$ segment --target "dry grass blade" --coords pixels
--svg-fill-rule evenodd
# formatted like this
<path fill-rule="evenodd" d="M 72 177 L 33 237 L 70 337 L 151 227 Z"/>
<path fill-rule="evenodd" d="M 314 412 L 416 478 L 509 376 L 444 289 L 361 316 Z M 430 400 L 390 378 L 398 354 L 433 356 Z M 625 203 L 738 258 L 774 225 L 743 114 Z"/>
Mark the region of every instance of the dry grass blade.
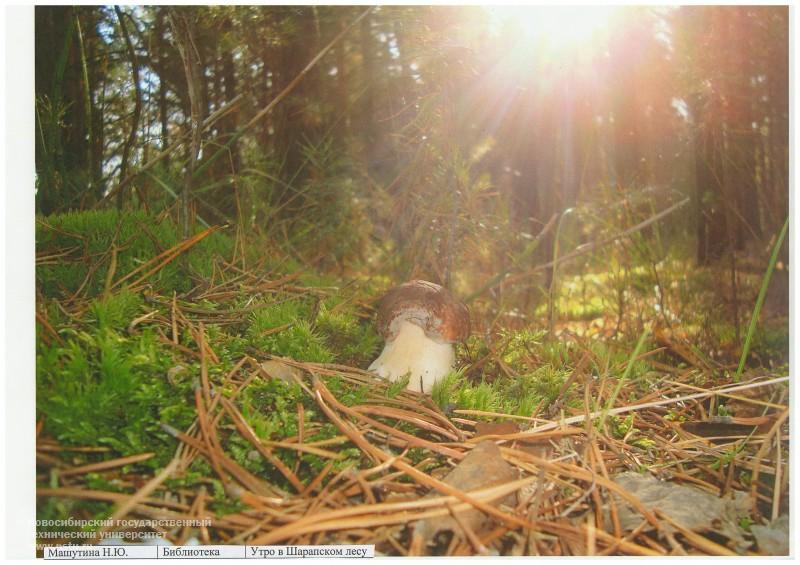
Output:
<path fill-rule="evenodd" d="M 644 409 L 685 402 L 689 400 L 706 398 L 720 394 L 774 385 L 789 381 L 789 376 L 736 385 L 726 387 L 720 390 L 714 390 L 657 401 L 616 408 L 611 409 L 607 411 L 607 415 L 617 415 Z M 534 428 L 530 432 L 531 434 L 556 428 L 564 424 L 569 424 L 581 422 L 587 420 L 587 415 L 581 415 L 564 419 L 562 422 L 555 422 Z M 588 418 L 595 418 L 603 414 L 605 411 L 599 410 L 588 415 Z"/>
<path fill-rule="evenodd" d="M 103 526 L 95 532 L 94 540 L 96 540 L 116 522 L 125 516 L 138 504 L 144 500 L 162 484 L 167 479 L 172 475 L 178 466 L 179 460 L 173 459 L 168 465 L 132 496 L 127 498 L 112 514 L 109 519 L 111 526 Z"/>
<path fill-rule="evenodd" d="M 403 461 L 398 459 L 393 462 L 393 466 L 409 475 L 419 483 L 436 490 L 444 494 L 451 495 L 498 519 L 503 523 L 529 528 L 534 527 L 532 523 L 522 518 L 505 513 L 486 503 L 476 500 L 457 489 L 423 473 Z M 327 415 L 349 436 L 346 425 L 324 402 L 329 401 L 339 409 L 344 408 L 330 393 L 320 379 L 315 376 L 314 384 L 318 402 Z M 362 436 L 359 441 L 361 447 L 374 458 L 378 460 L 387 460 L 392 457 L 368 443 Z"/>
<path fill-rule="evenodd" d="M 381 422 L 365 416 L 354 408 L 350 408 L 340 404 L 336 407 L 341 411 L 375 428 L 385 432 L 407 442 L 412 446 L 426 448 L 430 450 L 452 458 L 459 459 L 463 458 L 464 454 L 458 451 L 445 446 L 428 441 L 408 433 L 399 430 Z"/>
<path fill-rule="evenodd" d="M 303 484 L 297 477 L 279 458 L 272 454 L 271 450 L 262 443 L 232 403 L 226 399 L 222 397 L 221 402 L 224 409 L 232 419 L 239 433 L 253 445 L 263 457 L 279 470 L 282 475 L 293 485 L 298 492 L 303 492 L 305 488 Z"/>
<path fill-rule="evenodd" d="M 163 423 L 162 428 L 178 441 L 169 471 L 178 479 L 164 490 L 164 471 L 153 476 L 137 477 L 151 453 L 118 458 L 113 448 L 92 445 L 70 446 L 49 438 L 42 418 L 37 425 L 37 477 L 40 497 L 81 499 L 115 505 L 117 516 L 208 518 L 211 525 L 162 531 L 171 543 L 186 543 L 192 536 L 207 544 L 374 544 L 380 554 L 502 555 L 729 555 L 744 551 L 741 545 L 726 547 L 705 529 L 681 527 L 618 484 L 619 475 L 632 470 L 720 496 L 750 491 L 753 510 L 774 518 L 784 512 L 789 490 L 786 458 L 787 378 L 774 374 L 731 386 L 718 367 L 681 369 L 646 360 L 655 370 L 618 387 L 617 373 L 629 366 L 611 355 L 604 360 L 583 340 L 543 398 L 535 398 L 516 413 L 499 403 L 464 403 L 446 414 L 428 395 L 396 390 L 370 372 L 342 364 L 299 361 L 218 340 L 224 323 L 245 326 L 254 310 L 297 298 L 315 305 L 334 290 L 301 286 L 299 274 L 254 273 L 224 262 L 214 266 L 213 276 L 184 295 L 147 293 L 145 305 L 121 327 L 138 338 L 152 331 L 155 343 L 176 358 L 166 376 L 172 386 L 182 386 L 189 410 L 181 432 Z M 496 445 L 515 478 L 486 488 L 486 465 L 480 486 L 448 483 L 447 477 L 483 441 Z M 716 441 L 691 434 L 692 424 L 714 424 L 724 402 L 737 423 L 758 428 L 753 434 Z M 187 239 L 120 281 L 106 280 L 108 289 L 147 284 L 147 278 L 196 243 Z M 87 301 L 36 311 L 43 339 L 52 347 L 70 337 L 51 321 L 91 306 Z M 498 378 L 524 378 L 524 374 L 503 360 L 502 348 L 495 344 L 485 359 L 482 351 L 475 365 L 486 372 L 496 360 Z M 420 544 L 411 531 L 424 521 L 447 524 L 451 540 L 434 535 Z M 297 323 L 283 319 L 257 328 L 260 337 L 279 334 Z M 97 472 L 127 493 L 90 490 Z M 548 359 L 536 348 L 528 361 L 535 367 Z M 604 405 L 610 407 L 604 429 L 595 421 Z M 213 300 L 227 305 L 220 310 L 195 300 Z M 611 391 L 620 388 L 616 407 L 609 402 Z M 481 514 L 479 523 L 464 519 L 469 514 Z M 48 480 L 60 482 L 60 488 L 45 488 Z"/>
<path fill-rule="evenodd" d="M 269 496 L 274 495 L 274 488 L 271 488 L 260 479 L 241 467 L 233 460 L 224 454 L 220 454 L 215 452 L 213 458 L 220 468 L 225 470 L 233 476 L 241 485 L 255 493 L 265 496 Z M 162 424 L 162 428 L 168 433 L 193 448 L 211 462 L 212 456 L 208 448 L 204 443 L 189 435 Z M 220 471 L 218 475 L 222 479 L 227 482 L 226 475 Z"/>
<path fill-rule="evenodd" d="M 137 455 L 114 459 L 97 463 L 90 464 L 59 470 L 58 474 L 62 477 L 73 475 L 78 475 L 93 472 L 103 471 L 115 468 L 133 464 L 148 460 L 154 456 L 154 453 L 146 453 Z"/>
<path fill-rule="evenodd" d="M 405 502 L 366 504 L 335 510 L 310 514 L 282 528 L 263 534 L 251 542 L 255 545 L 275 543 L 301 534 L 352 528 L 356 523 L 361 527 L 373 527 L 377 525 L 402 524 L 415 520 L 448 515 L 451 507 L 455 511 L 462 511 L 474 505 L 470 502 L 461 502 L 457 496 L 442 496 Z M 471 491 L 468 497 L 483 504 L 506 496 L 534 482 L 534 478 L 530 477 L 494 487 Z"/>
<path fill-rule="evenodd" d="M 44 497 L 53 497 L 105 501 L 119 504 L 121 507 L 135 495 L 106 491 L 71 487 L 47 488 L 41 487 L 37 489 L 37 496 Z M 179 510 L 188 510 L 188 506 L 182 503 L 167 500 L 146 498 L 139 497 L 137 504 L 141 506 L 146 505 L 161 508 L 171 508 Z"/>
<path fill-rule="evenodd" d="M 454 441 L 459 441 L 458 435 L 435 424 L 425 419 L 419 414 L 405 410 L 384 406 L 359 405 L 352 407 L 352 411 L 357 413 L 388 417 L 407 422 L 420 428 L 446 437 Z"/>
<path fill-rule="evenodd" d="M 132 289 L 135 288 L 165 266 L 195 245 L 213 233 L 221 229 L 219 226 L 212 226 L 188 238 L 156 256 L 118 280 L 111 287 L 112 289 L 120 287 L 124 283 L 144 270 L 144 273 L 127 286 Z"/>
<path fill-rule="evenodd" d="M 755 456 L 755 464 L 753 470 L 751 482 L 751 495 L 753 510 L 754 513 L 758 513 L 757 498 L 758 479 L 761 471 L 761 463 L 762 459 L 769 449 L 770 445 L 770 439 L 779 432 L 783 424 L 789 416 L 790 412 L 787 408 L 775 422 Z"/>

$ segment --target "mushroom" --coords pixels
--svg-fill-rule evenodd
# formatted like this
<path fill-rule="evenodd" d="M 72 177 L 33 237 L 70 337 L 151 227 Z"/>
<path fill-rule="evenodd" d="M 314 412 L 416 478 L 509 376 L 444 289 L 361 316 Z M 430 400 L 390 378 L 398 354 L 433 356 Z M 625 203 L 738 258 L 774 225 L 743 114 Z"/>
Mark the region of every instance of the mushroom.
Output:
<path fill-rule="evenodd" d="M 427 281 L 413 280 L 390 290 L 381 301 L 378 312 L 377 323 L 379 331 L 386 341 L 383 351 L 377 359 L 369 366 L 369 370 L 392 381 L 398 380 L 410 373 L 408 389 L 429 394 L 435 383 L 452 370 L 455 360 L 454 343 L 465 340 L 469 336 L 470 326 L 469 314 L 465 305 L 455 299 L 445 288 Z"/>

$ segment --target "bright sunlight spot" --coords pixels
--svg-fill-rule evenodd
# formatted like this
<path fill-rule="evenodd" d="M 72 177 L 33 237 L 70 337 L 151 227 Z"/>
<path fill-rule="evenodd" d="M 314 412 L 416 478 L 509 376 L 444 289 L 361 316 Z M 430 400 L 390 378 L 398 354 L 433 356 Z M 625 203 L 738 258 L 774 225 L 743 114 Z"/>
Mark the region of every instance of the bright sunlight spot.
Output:
<path fill-rule="evenodd" d="M 591 46 L 592 40 L 601 32 L 607 29 L 621 8 L 613 6 L 493 6 L 487 8 L 496 27 L 518 31 L 525 42 L 533 46 L 545 48 L 555 53 L 562 53 L 569 50 L 578 50 Z"/>

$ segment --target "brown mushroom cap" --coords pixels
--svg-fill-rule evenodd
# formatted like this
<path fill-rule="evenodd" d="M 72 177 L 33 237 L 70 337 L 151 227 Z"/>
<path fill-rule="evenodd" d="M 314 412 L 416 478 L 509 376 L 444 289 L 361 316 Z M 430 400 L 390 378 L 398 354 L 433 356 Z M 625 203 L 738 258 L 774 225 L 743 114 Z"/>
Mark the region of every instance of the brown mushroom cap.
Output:
<path fill-rule="evenodd" d="M 407 321 L 421 327 L 429 338 L 450 343 L 462 341 L 469 337 L 470 327 L 469 313 L 465 305 L 457 300 L 444 288 L 436 284 L 421 280 L 413 280 L 391 289 L 381 301 L 378 312 L 377 324 L 379 332 L 387 340 L 393 340 L 399 330 L 399 321 Z"/>

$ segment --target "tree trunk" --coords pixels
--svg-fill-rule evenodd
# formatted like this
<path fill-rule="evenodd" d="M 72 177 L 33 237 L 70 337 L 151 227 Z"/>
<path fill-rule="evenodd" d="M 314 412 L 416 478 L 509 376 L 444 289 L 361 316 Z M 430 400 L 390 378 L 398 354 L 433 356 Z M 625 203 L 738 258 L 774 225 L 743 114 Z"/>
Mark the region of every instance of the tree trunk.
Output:
<path fill-rule="evenodd" d="M 721 258 L 727 246 L 728 236 L 722 184 L 723 177 L 722 166 L 722 133 L 714 103 L 699 95 L 693 99 L 691 106 L 694 119 L 695 178 L 697 214 L 696 218 L 697 236 L 697 261 L 699 265 L 706 265 Z"/>
<path fill-rule="evenodd" d="M 222 55 L 222 73 L 224 84 L 224 100 L 227 104 L 237 96 L 237 85 L 235 67 L 232 51 L 228 51 Z M 224 134 L 226 139 L 234 134 L 237 128 L 237 113 L 233 112 L 220 121 L 220 127 Z M 238 142 L 234 142 L 230 147 L 231 157 L 229 164 L 232 174 L 237 174 L 241 167 L 241 156 Z"/>
<path fill-rule="evenodd" d="M 201 147 L 201 134 L 200 125 L 203 119 L 202 86 L 203 81 L 198 56 L 194 48 L 195 26 L 194 15 L 189 8 L 170 8 L 170 15 L 173 31 L 176 37 L 176 43 L 182 58 L 185 71 L 186 81 L 191 104 L 190 127 L 192 132 L 191 145 L 189 149 L 189 163 L 186 171 L 181 198 L 183 237 L 188 238 L 190 230 L 190 202 L 193 186 L 193 179 L 198 157 Z"/>
<path fill-rule="evenodd" d="M 35 6 L 35 83 L 37 130 L 35 138 L 35 157 L 37 177 L 37 211 L 48 215 L 60 208 L 77 206 L 87 190 L 90 153 L 89 140 L 90 123 L 86 111 L 86 82 L 83 76 L 74 8 L 55 6 Z"/>
<path fill-rule="evenodd" d="M 114 8 L 127 50 L 131 66 L 133 87 L 134 87 L 134 106 L 129 135 L 123 146 L 120 167 L 120 180 L 124 180 L 128 175 L 129 159 L 135 143 L 141 113 L 142 103 L 138 57 L 133 46 L 127 26 L 125 22 L 125 16 L 119 7 L 115 5 Z M 117 196 L 117 207 L 121 209 L 124 202 L 125 190 L 120 190 Z"/>
<path fill-rule="evenodd" d="M 378 168 L 376 153 L 377 134 L 375 124 L 376 81 L 375 48 L 372 27 L 373 19 L 371 13 L 360 22 L 360 48 L 362 56 L 362 85 L 365 90 L 361 99 L 359 128 L 362 133 L 363 153 L 366 164 L 366 169 L 369 175 L 373 176 Z"/>

